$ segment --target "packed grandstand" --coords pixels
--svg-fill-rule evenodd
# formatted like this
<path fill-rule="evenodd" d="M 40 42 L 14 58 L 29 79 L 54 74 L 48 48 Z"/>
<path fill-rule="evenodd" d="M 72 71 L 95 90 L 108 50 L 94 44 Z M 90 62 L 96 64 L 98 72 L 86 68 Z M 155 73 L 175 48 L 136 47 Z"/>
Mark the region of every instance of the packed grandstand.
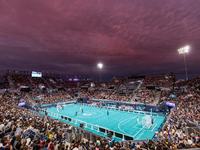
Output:
<path fill-rule="evenodd" d="M 200 77 L 195 78 L 187 81 L 181 81 L 175 77 L 173 73 L 155 75 L 127 76 L 128 77 L 115 78 L 108 82 L 80 81 L 65 81 L 59 78 L 50 76 L 46 76 L 34 78 L 27 74 L 8 73 L 3 76 L 3 81 L 0 86 L 0 98 L 1 102 L 0 123 L 0 149 L 7 149 L 26 150 L 31 149 L 72 150 L 111 150 L 153 149 L 161 150 L 164 149 L 173 149 L 200 148 L 200 128 L 199 130 L 200 117 L 199 113 L 200 109 L 199 97 Z M 156 133 L 152 139 L 144 139 L 139 141 L 135 140 L 116 141 L 98 135 L 94 138 L 86 136 L 79 137 L 80 133 L 85 134 L 85 130 L 80 130 L 74 126 L 51 117 L 41 114 L 38 106 L 50 104 L 69 102 L 86 99 L 90 104 L 92 100 L 103 100 L 104 105 L 108 102 L 115 101 L 120 104 L 125 102 L 143 106 L 141 111 L 149 111 L 147 106 L 151 106 L 151 110 L 165 113 L 166 120 Z M 166 101 L 168 103 L 175 104 L 172 109 L 162 110 L 160 106 L 166 105 Z M 20 106 L 19 103 L 25 103 L 25 106 Z"/>

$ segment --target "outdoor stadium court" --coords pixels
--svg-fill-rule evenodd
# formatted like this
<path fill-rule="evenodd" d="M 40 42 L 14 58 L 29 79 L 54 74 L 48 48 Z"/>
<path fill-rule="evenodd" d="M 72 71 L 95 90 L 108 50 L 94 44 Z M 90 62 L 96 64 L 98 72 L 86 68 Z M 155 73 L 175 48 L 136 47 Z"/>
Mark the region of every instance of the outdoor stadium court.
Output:
<path fill-rule="evenodd" d="M 70 104 L 72 105 L 65 105 L 64 110 L 60 109 L 59 110 L 59 115 L 67 116 L 68 117 L 73 119 L 77 119 L 84 122 L 94 125 L 97 125 L 103 128 L 104 128 L 123 134 L 133 137 L 136 140 L 150 139 L 154 137 L 155 131 L 159 128 L 165 117 L 161 116 L 152 116 L 154 120 L 154 125 L 149 129 L 143 128 L 142 125 L 142 117 L 146 116 L 143 114 L 139 114 L 131 112 L 126 112 L 115 110 L 105 109 L 96 107 L 87 106 L 75 104 Z M 57 114 L 57 107 L 52 107 L 47 109 L 48 112 L 52 112 Z M 79 126 L 79 124 L 75 124 L 68 121 L 64 121 L 70 124 Z M 76 117 L 75 114 L 76 111 L 78 111 L 78 115 Z M 137 124 L 137 116 L 139 119 L 139 124 Z M 107 110 L 109 111 L 109 116 L 107 116 Z M 80 108 L 80 106 L 82 110 L 83 108 L 83 114 Z M 65 120 L 61 119 L 59 119 L 63 121 Z M 99 133 L 97 133 L 101 135 L 103 134 Z M 119 140 L 121 139 L 116 139 Z"/>

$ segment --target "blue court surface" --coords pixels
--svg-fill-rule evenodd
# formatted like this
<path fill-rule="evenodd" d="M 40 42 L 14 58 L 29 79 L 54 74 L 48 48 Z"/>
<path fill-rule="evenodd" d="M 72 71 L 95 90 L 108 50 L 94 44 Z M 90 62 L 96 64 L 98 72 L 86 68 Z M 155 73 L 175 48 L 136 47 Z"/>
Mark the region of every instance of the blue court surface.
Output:
<path fill-rule="evenodd" d="M 66 122 L 73 125 L 79 126 L 79 123 L 84 122 L 84 127 L 85 129 L 98 134 L 101 135 L 103 134 L 96 128 L 100 127 L 103 128 L 126 135 L 133 137 L 134 137 L 134 140 L 137 140 L 152 139 L 155 133 L 155 129 L 156 131 L 160 126 L 165 118 L 164 116 L 151 116 L 154 120 L 154 124 L 149 129 L 145 128 L 143 128 L 142 123 L 142 118 L 146 115 L 137 113 L 129 112 L 125 112 L 117 110 L 113 110 L 95 107 L 79 105 L 80 104 L 72 104 L 70 105 L 66 105 L 63 109 L 59 109 L 59 116 L 56 114 L 58 114 L 57 109 L 56 107 L 52 107 L 47 109 L 48 112 L 52 114 L 48 115 L 50 116 Z M 58 117 L 62 115 L 67 117 L 72 119 L 68 121 L 67 122 L 64 118 Z M 137 122 L 137 116 L 139 119 L 139 125 Z M 77 116 L 75 115 L 76 111 L 78 112 Z M 109 111 L 109 116 L 107 115 L 107 111 Z M 118 142 L 120 139 L 117 138 Z M 83 113 L 82 111 L 83 108 Z"/>

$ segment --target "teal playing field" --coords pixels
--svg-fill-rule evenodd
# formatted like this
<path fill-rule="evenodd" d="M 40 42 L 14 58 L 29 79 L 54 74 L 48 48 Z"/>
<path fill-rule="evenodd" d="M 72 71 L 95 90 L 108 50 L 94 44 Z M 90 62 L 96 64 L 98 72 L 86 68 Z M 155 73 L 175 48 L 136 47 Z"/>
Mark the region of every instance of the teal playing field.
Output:
<path fill-rule="evenodd" d="M 79 126 L 79 122 L 84 122 L 84 128 L 92 132 L 96 133 L 100 135 L 104 135 L 98 130 L 98 126 L 99 127 L 106 129 L 132 137 L 136 140 L 152 139 L 155 133 L 155 129 L 156 131 L 160 126 L 165 118 L 164 116 L 157 116 L 155 115 L 151 116 L 154 120 L 154 124 L 149 129 L 145 128 L 143 128 L 142 123 L 142 119 L 145 115 L 140 113 L 136 113 L 124 111 L 106 109 L 102 108 L 87 106 L 77 104 L 73 104 L 69 105 L 65 105 L 64 109 L 59 109 L 59 116 L 56 107 L 47 108 L 48 113 L 49 111 L 49 116 L 59 119 L 68 123 L 74 125 Z M 66 116 L 66 117 L 71 119 L 67 121 L 62 117 L 61 119 L 61 116 Z M 137 116 L 139 119 L 139 123 L 137 123 Z M 76 111 L 78 112 L 77 116 L 75 115 Z M 107 111 L 109 112 L 109 116 L 107 115 Z M 118 138 L 116 138 L 116 140 L 121 140 Z M 83 108 L 83 113 L 82 111 Z"/>

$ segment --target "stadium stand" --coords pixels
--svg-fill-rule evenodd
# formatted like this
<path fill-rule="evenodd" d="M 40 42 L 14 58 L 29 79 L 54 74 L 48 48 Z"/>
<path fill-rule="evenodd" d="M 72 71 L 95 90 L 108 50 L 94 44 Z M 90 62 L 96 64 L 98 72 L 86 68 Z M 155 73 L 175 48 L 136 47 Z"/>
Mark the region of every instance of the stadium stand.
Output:
<path fill-rule="evenodd" d="M 27 150 L 31 149 L 35 150 L 39 149 L 62 150 L 75 150 L 80 149 L 89 150 L 93 149 L 110 150 L 117 150 L 121 149 L 128 150 L 137 149 L 135 150 L 144 149 L 158 150 L 169 149 L 200 149 L 200 94 L 199 90 L 200 80 L 200 76 L 186 82 L 173 79 L 171 74 L 146 76 L 140 89 L 133 88 L 129 95 L 130 90 L 122 90 L 130 79 L 125 78 L 115 79 L 109 82 L 101 83 L 97 83 L 93 82 L 95 85 L 91 91 L 90 87 L 92 81 L 78 82 L 63 81 L 51 77 L 39 78 L 40 79 L 32 78 L 28 75 L 10 74 L 3 75 L 3 82 L 0 86 L 1 90 L 0 95 L 0 149 L 5 150 L 3 149 Z M 102 99 L 107 100 L 124 101 L 128 101 L 134 97 L 140 97 L 134 102 L 141 102 L 152 103 L 157 90 L 161 93 L 158 105 L 164 104 L 167 102 L 172 102 L 177 105 L 172 109 L 169 108 L 168 116 L 164 125 L 158 132 L 155 137 L 152 139 L 140 141 L 133 141 L 111 142 L 100 137 L 92 141 L 89 137 L 79 138 L 77 132 L 86 132 L 84 131 L 76 131 L 77 129 L 68 124 L 38 113 L 38 109 L 28 109 L 24 107 L 18 107 L 18 103 L 22 102 L 26 99 L 26 104 L 34 106 L 34 105 L 47 104 L 62 102 L 66 102 L 76 98 Z M 11 87 L 12 82 L 14 83 L 15 90 L 21 86 L 30 86 L 33 90 L 29 92 L 22 92 L 18 91 L 12 92 Z M 154 84 L 159 89 L 147 90 L 146 88 L 146 84 L 150 85 Z M 63 90 L 50 90 L 49 88 L 55 89 L 60 86 L 64 86 Z M 43 91 L 37 90 L 42 86 L 44 86 L 49 90 Z M 124 91 L 125 95 L 119 95 Z M 11 76 L 12 81 L 9 82 Z"/>

